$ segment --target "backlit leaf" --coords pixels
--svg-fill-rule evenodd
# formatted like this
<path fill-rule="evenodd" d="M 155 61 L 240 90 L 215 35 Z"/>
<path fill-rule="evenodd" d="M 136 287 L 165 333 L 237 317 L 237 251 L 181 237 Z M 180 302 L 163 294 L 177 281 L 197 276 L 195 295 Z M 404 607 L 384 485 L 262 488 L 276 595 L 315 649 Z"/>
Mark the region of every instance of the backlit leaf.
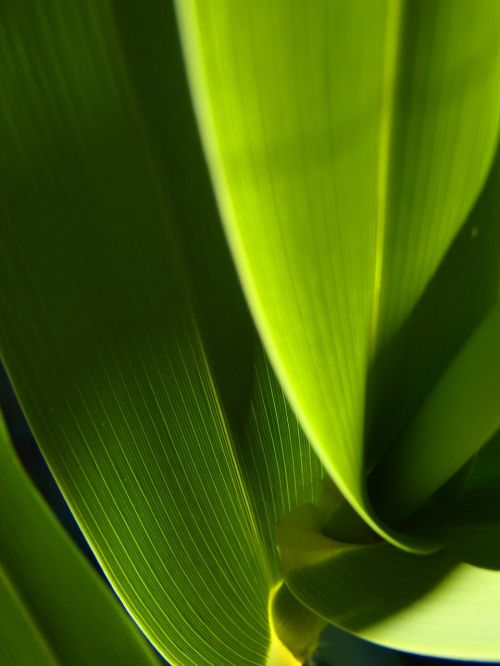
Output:
<path fill-rule="evenodd" d="M 68 664 L 79 666 L 94 666 L 101 663 L 111 666 L 152 666 L 158 662 L 132 623 L 106 586 L 68 537 L 35 489 L 17 459 L 9 441 L 4 422 L 0 414 L 0 468 L 3 472 L 0 487 L 0 663 L 10 666 L 62 666 Z"/>
<path fill-rule="evenodd" d="M 500 103 L 500 6 L 494 2 L 444 1 L 331 2 L 243 3 L 224 0 L 208 3 L 192 0 L 177 3 L 200 126 L 228 236 L 252 312 L 281 381 L 314 446 L 337 485 L 365 519 L 388 538 L 415 548 L 419 545 L 389 531 L 371 510 L 364 488 L 364 444 L 368 371 L 377 351 L 388 344 L 417 301 L 470 210 L 482 186 L 496 146 Z"/>

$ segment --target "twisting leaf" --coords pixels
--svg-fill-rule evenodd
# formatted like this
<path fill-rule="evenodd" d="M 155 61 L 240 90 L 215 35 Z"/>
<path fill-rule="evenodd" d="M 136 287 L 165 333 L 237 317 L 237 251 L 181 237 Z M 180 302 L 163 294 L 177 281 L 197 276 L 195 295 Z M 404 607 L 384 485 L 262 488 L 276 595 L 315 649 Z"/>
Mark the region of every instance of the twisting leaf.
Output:
<path fill-rule="evenodd" d="M 432 388 L 498 299 L 500 279 L 500 198 L 499 194 L 500 172 L 500 149 L 497 153 L 486 184 L 470 215 L 417 304 L 392 341 L 378 354 L 370 371 L 369 391 L 372 404 L 367 426 L 370 463 L 374 463 L 382 450 L 393 443 L 420 406 Z"/>
<path fill-rule="evenodd" d="M 486 661 L 497 661 L 500 654 L 500 560 L 498 556 L 499 531 L 490 534 L 476 546 L 470 541 L 465 548 L 460 542 L 435 555 L 423 557 L 406 553 L 388 544 L 382 544 L 341 550 L 335 557 L 316 565 L 292 572 L 288 578 L 288 585 L 300 601 L 327 620 L 364 638 L 389 647 L 435 656 Z M 489 549 L 489 562 L 480 556 Z"/>
<path fill-rule="evenodd" d="M 497 435 L 480 452 L 460 481 L 459 488 L 463 492 L 453 507 L 438 517 L 447 529 L 448 547 L 441 553 L 423 558 L 402 553 L 386 544 L 340 549 L 333 543 L 318 563 L 312 561 L 288 573 L 287 582 L 292 592 L 315 613 L 345 629 L 383 645 L 420 653 L 454 658 L 497 661 L 500 655 L 499 630 L 500 625 L 499 490 L 499 448 Z M 379 422 L 386 433 L 391 432 L 389 413 L 392 404 L 398 417 L 422 400 L 422 394 L 453 356 L 498 299 L 500 259 L 500 151 L 485 188 L 469 219 L 393 346 L 394 357 L 385 356 L 381 375 L 387 382 L 389 403 Z M 457 439 L 436 443 L 436 451 L 449 455 L 461 454 L 453 449 Z M 451 423 L 461 413 L 448 415 Z M 401 401 L 398 413 L 398 388 Z M 415 346 L 415 340 L 422 341 L 421 346 Z M 430 512 L 437 507 L 431 503 Z M 467 415 L 466 405 L 462 410 Z"/>
<path fill-rule="evenodd" d="M 500 300 L 495 305 L 474 332 L 436 384 L 416 415 L 411 421 L 395 448 L 389 450 L 378 464 L 370 479 L 372 494 L 377 497 L 384 516 L 390 516 L 392 522 L 399 523 L 409 516 L 462 468 L 500 428 Z"/>

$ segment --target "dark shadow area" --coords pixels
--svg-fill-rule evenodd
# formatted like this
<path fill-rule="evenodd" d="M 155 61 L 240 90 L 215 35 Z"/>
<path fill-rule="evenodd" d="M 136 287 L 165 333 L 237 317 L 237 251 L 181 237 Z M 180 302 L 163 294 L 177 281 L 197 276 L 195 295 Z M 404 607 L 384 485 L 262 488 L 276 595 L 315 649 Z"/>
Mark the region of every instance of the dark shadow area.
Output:
<path fill-rule="evenodd" d="M 500 180 L 500 151 L 497 155 L 482 193 L 469 217 L 413 311 L 393 339 L 378 355 L 369 373 L 367 396 L 368 413 L 366 432 L 366 456 L 369 469 L 394 444 L 422 403 L 429 391 L 497 299 L 500 279 L 500 201 L 498 197 L 498 184 Z M 369 492 L 373 506 L 377 508 L 376 471 L 369 486 Z M 437 493 L 435 507 L 443 507 L 442 494 Z M 456 480 L 467 478 L 467 474 L 458 471 Z M 454 492 L 448 496 L 452 502 L 458 494 Z M 460 491 L 460 484 L 455 482 L 455 491 Z"/>
<path fill-rule="evenodd" d="M 494 527 L 453 533 L 450 536 L 450 543 L 449 548 L 453 550 L 457 557 L 462 561 L 479 568 L 488 569 L 494 571 L 500 571 L 500 527 Z"/>
<path fill-rule="evenodd" d="M 433 385 L 497 299 L 500 279 L 500 201 L 498 197 L 498 184 L 500 180 L 500 152 L 498 152 L 483 191 L 470 215 L 414 309 L 394 338 L 377 356 L 370 372 L 367 395 L 369 413 L 366 436 L 368 461 L 373 462 L 392 443 L 414 414 Z"/>
<path fill-rule="evenodd" d="M 408 554 L 385 543 L 375 545 L 348 549 L 321 564 L 291 573 L 288 580 L 293 591 L 306 603 L 309 595 L 317 612 L 339 623 L 342 627 L 355 632 L 380 621 L 409 606 L 438 584 L 456 565 L 456 559 L 446 550 L 432 556 L 418 556 Z"/>
<path fill-rule="evenodd" d="M 66 503 L 35 441 L 19 405 L 4 368 L 0 362 L 0 407 L 5 419 L 15 449 L 24 468 L 44 498 L 73 540 L 98 572 L 103 575 L 100 567 Z"/>
<path fill-rule="evenodd" d="M 463 530 L 471 529 L 476 531 L 485 529 L 489 532 L 493 528 L 500 526 L 500 430 L 491 439 L 481 450 L 476 457 L 463 492 L 456 503 L 451 507 L 446 517 L 447 526 L 452 529 Z"/>
<path fill-rule="evenodd" d="M 411 663 L 410 657 L 389 649 L 378 646 L 357 638 L 333 626 L 328 626 L 321 635 L 320 645 L 311 662 L 311 666 L 402 666 L 407 663 Z"/>
<path fill-rule="evenodd" d="M 202 337 L 207 349 L 207 355 L 226 413 L 235 429 L 239 429 L 246 415 L 253 386 L 252 382 L 254 353 L 258 340 L 235 270 L 221 223 L 196 123 L 187 81 L 173 3 L 147 0 L 140 3 L 113 2 L 115 20 L 130 82 L 162 183 L 175 213 L 171 219 L 183 268 L 189 279 L 188 289 Z"/>

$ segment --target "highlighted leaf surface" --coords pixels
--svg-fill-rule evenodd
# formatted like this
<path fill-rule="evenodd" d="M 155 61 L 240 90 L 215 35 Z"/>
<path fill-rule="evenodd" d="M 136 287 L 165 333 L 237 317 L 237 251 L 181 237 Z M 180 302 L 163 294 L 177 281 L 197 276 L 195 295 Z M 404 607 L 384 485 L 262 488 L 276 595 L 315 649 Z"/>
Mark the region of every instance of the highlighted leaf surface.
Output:
<path fill-rule="evenodd" d="M 326 619 L 349 631 L 389 647 L 450 658 L 496 661 L 500 658 L 499 627 L 500 557 L 499 437 L 498 433 L 479 453 L 465 477 L 465 486 L 457 502 L 445 512 L 435 517 L 435 504 L 425 515 L 441 521 L 447 529 L 448 547 L 442 552 L 432 556 L 420 557 L 400 552 L 387 544 L 338 550 L 335 556 L 316 565 L 292 571 L 287 577 L 289 587 L 302 603 Z M 387 434 L 395 425 L 390 422 L 390 410 L 400 397 L 404 409 L 420 402 L 423 389 L 429 386 L 476 327 L 494 311 L 493 304 L 498 302 L 500 258 L 500 160 L 498 154 L 483 192 L 468 220 L 405 326 L 401 330 L 391 349 L 393 356 L 381 357 L 381 376 L 386 383 L 389 402 L 379 414 L 379 425 Z M 441 443 L 442 457 L 460 455 L 456 440 Z M 463 417 L 468 417 L 464 406 Z"/>
<path fill-rule="evenodd" d="M 0 79 L 6 104 L 1 108 L 0 349 L 31 426 L 57 480 L 110 581 L 142 630 L 174 665 L 265 665 L 271 640 L 267 615 L 269 591 L 280 578 L 273 533 L 278 516 L 304 502 L 317 502 L 322 471 L 260 349 L 227 258 L 189 103 L 171 5 L 151 1 L 127 8 L 121 2 L 30 2 L 3 11 L 0 26 L 5 58 Z M 479 193 L 495 146 L 498 117 L 497 3 L 395 4 L 287 3 L 288 12 L 268 3 L 190 3 L 179 3 L 198 106 L 220 203 L 250 303 L 279 375 L 328 469 L 360 513 L 381 530 L 364 495 L 365 394 L 370 366 L 417 302 Z M 291 591 L 342 626 L 355 629 L 311 593 L 308 597 L 294 579 Z M 403 554 L 381 545 L 384 567 Z M 359 580 L 343 578 L 354 597 L 364 573 L 362 563 Z M 421 574 L 424 584 L 438 582 L 433 571 Z M 442 653 L 450 648 L 447 642 L 430 646 Z"/>
<path fill-rule="evenodd" d="M 364 492 L 364 438 L 366 386 L 369 368 L 377 351 L 390 341 L 419 298 L 477 197 L 496 146 L 500 103 L 500 6 L 487 0 L 471 5 L 467 0 L 439 2 L 299 2 L 279 3 L 187 0 L 178 2 L 192 87 L 214 183 L 230 243 L 254 315 L 282 384 L 329 473 L 362 516 L 386 536 L 402 543 L 403 537 L 390 533 L 372 512 Z"/>

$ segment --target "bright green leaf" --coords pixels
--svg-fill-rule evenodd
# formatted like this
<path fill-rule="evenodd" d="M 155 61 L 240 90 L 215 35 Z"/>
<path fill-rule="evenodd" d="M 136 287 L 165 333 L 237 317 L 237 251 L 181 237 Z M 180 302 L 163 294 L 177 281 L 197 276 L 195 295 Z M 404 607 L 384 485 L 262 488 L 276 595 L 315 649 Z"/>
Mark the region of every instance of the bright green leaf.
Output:
<path fill-rule="evenodd" d="M 493 0 L 471 3 L 466 0 L 361 2 L 269 3 L 264 0 L 248 3 L 221 0 L 209 3 L 191 0 L 177 2 L 196 107 L 215 187 L 231 246 L 254 317 L 285 390 L 326 468 L 344 494 L 366 520 L 388 538 L 410 548 L 425 547 L 391 531 L 373 514 L 365 493 L 364 429 L 367 376 L 376 352 L 388 344 L 418 300 L 477 197 L 496 146 L 500 103 L 500 6 Z"/>

